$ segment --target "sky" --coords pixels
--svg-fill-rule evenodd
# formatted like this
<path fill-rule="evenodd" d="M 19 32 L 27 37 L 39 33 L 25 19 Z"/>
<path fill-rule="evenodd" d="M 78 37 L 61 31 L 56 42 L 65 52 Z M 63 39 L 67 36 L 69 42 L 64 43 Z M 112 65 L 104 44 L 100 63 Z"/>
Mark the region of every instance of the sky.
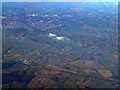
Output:
<path fill-rule="evenodd" d="M 116 2 L 120 1 L 120 0 L 0 0 L 3 2 Z"/>

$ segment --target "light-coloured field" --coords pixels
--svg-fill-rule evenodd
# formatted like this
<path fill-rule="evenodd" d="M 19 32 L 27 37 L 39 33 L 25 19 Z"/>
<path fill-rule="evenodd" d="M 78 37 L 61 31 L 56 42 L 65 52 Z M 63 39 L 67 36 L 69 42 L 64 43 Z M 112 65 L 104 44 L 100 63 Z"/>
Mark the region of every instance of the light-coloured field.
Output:
<path fill-rule="evenodd" d="M 106 78 L 111 77 L 113 76 L 111 72 L 109 70 L 105 70 L 99 69 L 97 70 L 100 74 L 101 75 Z"/>

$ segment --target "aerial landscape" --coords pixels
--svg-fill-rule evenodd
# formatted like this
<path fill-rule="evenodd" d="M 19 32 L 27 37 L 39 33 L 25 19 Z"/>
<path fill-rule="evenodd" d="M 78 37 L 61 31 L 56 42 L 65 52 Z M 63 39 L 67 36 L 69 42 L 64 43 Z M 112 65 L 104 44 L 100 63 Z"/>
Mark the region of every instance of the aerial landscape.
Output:
<path fill-rule="evenodd" d="M 31 2 L 4 2 L 2 5 L 2 21 L 2 87 L 5 88 L 102 88 L 118 88 L 118 45 L 120 45 L 118 42 L 118 36 L 120 36 L 120 33 L 118 33 L 118 4 L 110 2 L 76 2 L 41 2 L 37 3 Z"/>

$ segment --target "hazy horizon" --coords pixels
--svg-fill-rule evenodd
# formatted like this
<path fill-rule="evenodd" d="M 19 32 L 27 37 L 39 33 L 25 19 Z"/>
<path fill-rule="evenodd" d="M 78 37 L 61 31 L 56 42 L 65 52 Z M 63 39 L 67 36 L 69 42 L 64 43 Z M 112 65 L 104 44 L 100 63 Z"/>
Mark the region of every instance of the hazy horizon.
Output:
<path fill-rule="evenodd" d="M 53 1 L 49 0 L 33 0 L 35 1 L 31 0 L 0 0 L 3 2 L 119 2 L 119 0 L 91 0 L 93 1 L 89 0 L 51 0 Z"/>

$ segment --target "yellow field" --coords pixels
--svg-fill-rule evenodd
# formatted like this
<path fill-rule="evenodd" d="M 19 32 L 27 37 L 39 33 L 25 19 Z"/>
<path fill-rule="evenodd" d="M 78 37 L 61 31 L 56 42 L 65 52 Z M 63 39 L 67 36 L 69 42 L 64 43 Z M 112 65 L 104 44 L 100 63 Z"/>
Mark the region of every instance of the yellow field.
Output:
<path fill-rule="evenodd" d="M 109 70 L 105 70 L 100 69 L 96 70 L 104 77 L 106 78 L 111 77 L 113 76 L 111 72 Z"/>
<path fill-rule="evenodd" d="M 12 59 L 16 58 L 20 56 L 20 54 L 15 54 L 17 55 L 13 55 L 12 57 L 7 57 L 7 59 Z"/>

